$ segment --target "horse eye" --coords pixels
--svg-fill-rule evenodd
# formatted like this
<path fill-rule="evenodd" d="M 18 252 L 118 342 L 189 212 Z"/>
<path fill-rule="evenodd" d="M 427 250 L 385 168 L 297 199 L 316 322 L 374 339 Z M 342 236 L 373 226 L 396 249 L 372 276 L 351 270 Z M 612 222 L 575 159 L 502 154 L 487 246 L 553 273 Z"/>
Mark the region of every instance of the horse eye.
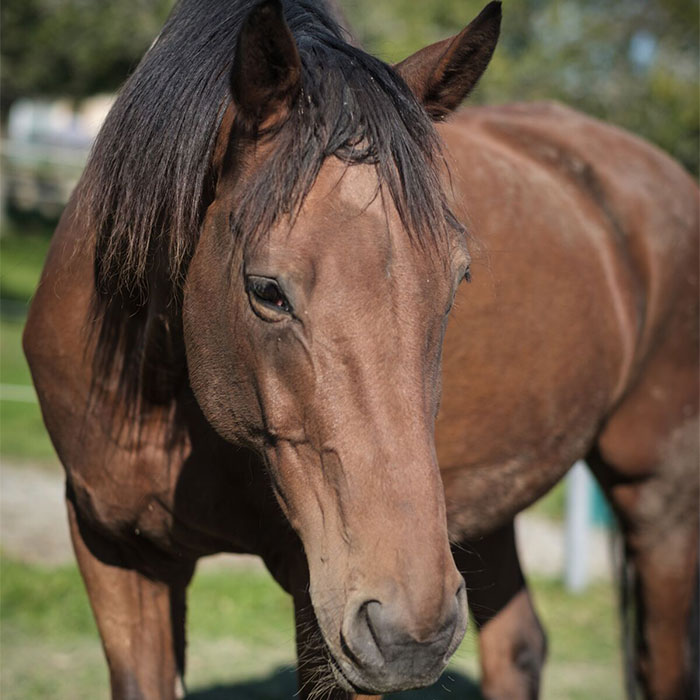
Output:
<path fill-rule="evenodd" d="M 282 312 L 291 313 L 291 305 L 285 296 L 276 280 L 270 278 L 255 276 L 247 276 L 247 292 L 258 302 L 266 306 Z"/>

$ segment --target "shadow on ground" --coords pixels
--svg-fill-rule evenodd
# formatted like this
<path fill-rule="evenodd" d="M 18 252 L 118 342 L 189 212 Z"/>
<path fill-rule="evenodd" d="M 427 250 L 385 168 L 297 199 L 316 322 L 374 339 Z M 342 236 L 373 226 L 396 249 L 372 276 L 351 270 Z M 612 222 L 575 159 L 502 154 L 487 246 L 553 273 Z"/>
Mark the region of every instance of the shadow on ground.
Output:
<path fill-rule="evenodd" d="M 187 695 L 187 700 L 282 700 L 293 699 L 297 694 L 296 675 L 293 669 L 279 669 L 266 678 L 228 685 L 220 685 L 193 691 Z M 477 684 L 471 679 L 459 672 L 448 670 L 437 683 L 429 688 L 385 696 L 385 700 L 453 700 L 457 697 L 461 700 L 483 700 Z"/>

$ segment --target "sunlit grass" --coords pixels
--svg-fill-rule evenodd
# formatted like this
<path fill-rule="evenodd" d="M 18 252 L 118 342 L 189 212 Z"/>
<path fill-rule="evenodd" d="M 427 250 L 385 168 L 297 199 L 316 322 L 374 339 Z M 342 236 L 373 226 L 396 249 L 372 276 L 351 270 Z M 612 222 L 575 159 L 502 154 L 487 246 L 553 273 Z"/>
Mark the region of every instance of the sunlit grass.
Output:
<path fill-rule="evenodd" d="M 49 245 L 52 229 L 48 226 L 42 227 L 22 225 L 17 223 L 10 223 L 4 227 L 0 241 L 0 297 L 5 301 L 12 301 L 26 304 L 34 293 Z"/>
<path fill-rule="evenodd" d="M 188 683 L 195 699 L 273 700 L 292 696 L 295 687 L 294 673 L 281 670 L 293 666 L 295 656 L 291 601 L 264 571 L 254 568 L 228 568 L 199 572 L 189 590 L 189 652 Z M 1 567 L 2 603 L 0 614 L 0 639 L 2 655 L 1 697 L 27 700 L 50 697 L 60 700 L 107 697 L 106 668 L 87 599 L 76 567 L 45 568 L 23 564 L 4 558 Z M 567 593 L 558 581 L 533 579 L 535 602 L 549 635 L 550 652 L 544 683 L 544 698 L 554 700 L 580 699 L 614 700 L 622 697 L 613 590 L 607 584 L 595 584 L 580 597 Z M 461 699 L 476 700 L 477 639 L 474 630 L 470 630 L 450 669 L 433 689 L 392 696 L 397 700 L 445 700 L 457 694 Z"/>
<path fill-rule="evenodd" d="M 55 453 L 45 429 L 38 404 L 36 402 L 21 400 L 9 400 L 9 394 L 0 391 L 0 455 L 7 458 L 46 462 L 55 460 Z M 18 388 L 29 397 L 33 396 L 29 371 L 21 347 L 21 336 L 23 325 L 23 319 L 3 317 L 0 323 L 0 383 Z"/>
<path fill-rule="evenodd" d="M 0 244 L 0 383 L 10 387 L 0 394 L 0 454 L 5 458 L 50 462 L 55 460 L 54 452 L 45 430 L 38 405 L 32 401 L 31 377 L 21 348 L 21 337 L 29 301 L 36 287 L 50 239 L 50 229 L 31 229 L 24 231 L 17 225 L 3 232 Z"/>

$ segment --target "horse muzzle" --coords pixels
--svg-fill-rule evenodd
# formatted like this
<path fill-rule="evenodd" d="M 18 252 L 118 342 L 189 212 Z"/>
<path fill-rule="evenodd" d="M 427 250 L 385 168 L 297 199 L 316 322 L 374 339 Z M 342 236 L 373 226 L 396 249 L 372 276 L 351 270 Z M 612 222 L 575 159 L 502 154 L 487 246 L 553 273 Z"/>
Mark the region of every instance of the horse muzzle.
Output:
<path fill-rule="evenodd" d="M 365 599 L 347 604 L 340 635 L 340 647 L 343 654 L 334 655 L 332 666 L 337 681 L 345 690 L 367 694 L 381 694 L 428 686 L 437 680 L 464 636 L 467 620 L 465 585 L 462 583 L 453 597 L 448 603 L 441 619 L 436 619 L 430 629 L 417 633 L 411 626 L 403 608 L 390 600 Z"/>

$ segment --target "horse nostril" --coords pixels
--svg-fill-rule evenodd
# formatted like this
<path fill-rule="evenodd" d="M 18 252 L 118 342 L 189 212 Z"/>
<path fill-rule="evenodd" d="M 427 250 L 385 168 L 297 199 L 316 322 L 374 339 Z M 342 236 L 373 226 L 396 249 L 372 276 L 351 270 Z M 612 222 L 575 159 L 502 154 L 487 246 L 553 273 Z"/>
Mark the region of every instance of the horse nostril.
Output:
<path fill-rule="evenodd" d="M 366 624 L 372 640 L 378 651 L 383 657 L 382 645 L 381 641 L 377 634 L 373 621 L 373 617 L 378 618 L 381 613 L 381 608 L 382 604 L 377 600 L 369 600 L 361 606 L 361 614 L 364 614 Z"/>
<path fill-rule="evenodd" d="M 382 606 L 378 600 L 371 599 L 363 602 L 355 610 L 350 612 L 341 632 L 341 645 L 345 654 L 360 668 L 371 668 L 380 666 L 383 662 L 381 643 L 376 633 L 371 617 L 371 612 L 373 608 Z"/>
<path fill-rule="evenodd" d="M 466 614 L 467 602 L 467 598 L 466 585 L 463 578 L 456 592 L 455 596 L 457 615 L 459 616 L 460 611 L 464 611 Z"/>
<path fill-rule="evenodd" d="M 393 618 L 391 606 L 385 606 L 377 599 L 371 599 L 363 602 L 356 610 L 351 623 L 347 628 L 348 638 L 343 638 L 344 651 L 357 665 L 363 668 L 381 667 L 387 662 L 391 662 L 397 651 L 397 638 L 403 635 L 400 627 Z"/>
<path fill-rule="evenodd" d="M 446 659 L 449 658 L 461 642 L 465 632 L 468 618 L 467 607 L 467 595 L 465 582 L 462 580 L 453 599 L 452 608 L 446 622 L 446 629 L 451 636 L 451 640 L 446 650 L 445 655 Z"/>

